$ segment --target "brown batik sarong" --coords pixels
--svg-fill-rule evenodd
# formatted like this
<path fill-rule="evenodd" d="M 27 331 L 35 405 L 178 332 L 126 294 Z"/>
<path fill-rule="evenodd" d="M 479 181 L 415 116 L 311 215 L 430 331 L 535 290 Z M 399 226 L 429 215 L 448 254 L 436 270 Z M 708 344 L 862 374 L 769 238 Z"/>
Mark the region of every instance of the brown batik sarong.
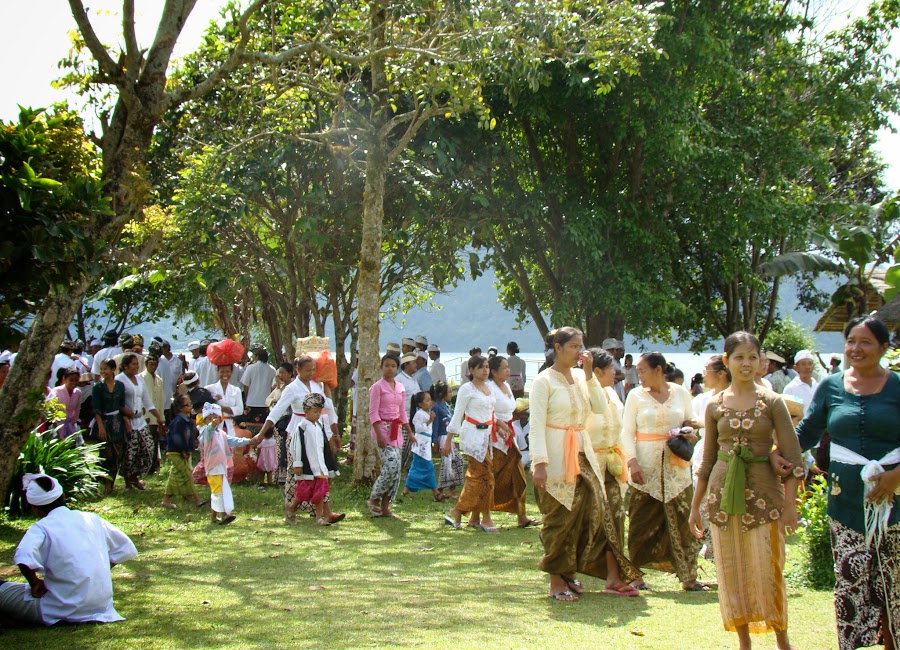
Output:
<path fill-rule="evenodd" d="M 629 507 L 629 522 L 628 549 L 631 560 L 638 567 L 647 567 L 676 574 L 682 582 L 689 582 L 697 578 L 697 557 L 702 543 L 692 533 L 688 524 L 694 487 L 689 486 L 677 496 L 666 503 L 660 501 L 639 490 L 632 490 Z"/>
<path fill-rule="evenodd" d="M 465 481 L 455 509 L 463 514 L 473 512 L 488 512 L 493 508 L 494 476 L 492 469 L 492 460 L 489 452 L 481 463 L 472 457 L 467 455 L 468 465 L 465 476 Z"/>
<path fill-rule="evenodd" d="M 517 514 L 524 505 L 526 488 L 526 480 L 521 460 L 521 453 L 514 445 L 505 453 L 493 448 L 492 466 L 494 475 L 494 486 L 492 510 Z"/>
<path fill-rule="evenodd" d="M 571 510 L 567 508 L 545 491 L 535 489 L 535 496 L 543 516 L 543 524 L 541 535 L 544 547 L 544 554 L 539 563 L 539 568 L 547 573 L 572 575 L 577 572 L 603 579 L 607 577 L 606 553 L 610 550 L 614 555 L 620 568 L 621 579 L 631 581 L 640 577 L 641 573 L 624 554 L 623 538 L 605 499 L 599 481 L 583 453 L 578 456 L 581 473 L 576 479 L 575 494 Z"/>

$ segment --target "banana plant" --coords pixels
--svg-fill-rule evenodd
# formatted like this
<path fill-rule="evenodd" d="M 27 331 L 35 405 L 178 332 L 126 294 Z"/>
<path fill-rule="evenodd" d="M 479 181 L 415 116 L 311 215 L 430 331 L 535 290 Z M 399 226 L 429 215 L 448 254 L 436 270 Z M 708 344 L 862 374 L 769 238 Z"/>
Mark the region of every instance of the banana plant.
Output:
<path fill-rule="evenodd" d="M 840 225 L 829 232 L 809 232 L 809 242 L 816 250 L 806 252 L 796 251 L 782 254 L 759 266 L 757 270 L 762 276 L 777 277 L 806 272 L 827 272 L 842 276 L 847 279 L 832 295 L 830 300 L 833 307 L 847 306 L 850 318 L 867 313 L 869 294 L 872 289 L 871 279 L 876 270 L 885 263 L 894 262 L 885 274 L 885 283 L 889 286 L 883 297 L 887 301 L 900 291 L 900 235 L 892 235 L 900 224 L 900 202 L 896 196 L 873 207 L 865 224 Z M 890 241 L 885 246 L 880 243 L 889 237 Z"/>

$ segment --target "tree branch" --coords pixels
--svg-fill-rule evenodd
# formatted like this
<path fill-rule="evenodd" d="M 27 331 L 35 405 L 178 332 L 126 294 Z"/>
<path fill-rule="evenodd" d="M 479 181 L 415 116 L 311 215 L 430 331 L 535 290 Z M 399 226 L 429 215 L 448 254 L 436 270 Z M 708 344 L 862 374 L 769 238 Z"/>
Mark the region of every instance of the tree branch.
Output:
<path fill-rule="evenodd" d="M 100 71 L 114 83 L 118 84 L 122 79 L 121 68 L 114 62 L 109 53 L 100 41 L 91 23 L 81 0 L 69 0 L 70 10 L 87 47 L 98 64 Z"/>

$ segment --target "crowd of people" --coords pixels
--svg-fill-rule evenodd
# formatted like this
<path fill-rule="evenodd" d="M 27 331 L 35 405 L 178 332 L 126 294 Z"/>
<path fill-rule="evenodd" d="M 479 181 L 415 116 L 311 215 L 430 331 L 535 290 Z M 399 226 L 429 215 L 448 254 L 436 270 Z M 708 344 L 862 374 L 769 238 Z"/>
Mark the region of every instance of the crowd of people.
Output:
<path fill-rule="evenodd" d="M 737 633 L 741 648 L 750 648 L 750 633 L 775 631 L 778 648 L 789 649 L 784 540 L 798 526 L 797 500 L 810 473 L 824 474 L 829 484 L 828 508 L 835 555 L 835 605 L 841 650 L 879 644 L 894 649 L 900 620 L 900 478 L 900 378 L 880 364 L 890 342 L 886 325 L 870 316 L 850 321 L 844 333 L 846 371 L 806 349 L 795 354 L 790 364 L 747 332 L 732 333 L 687 389 L 682 373 L 657 352 L 625 356 L 622 341 L 607 338 L 600 347 L 584 350 L 582 332 L 568 326 L 553 331 L 546 338 L 546 360 L 526 395 L 526 366 L 514 341 L 501 356 L 496 348 L 470 350 L 457 387 L 451 386 L 437 346 L 421 336 L 389 344 L 380 362 L 381 378 L 369 387 L 353 386 L 353 415 L 358 388 L 368 390 L 370 431 L 382 462 L 365 507 L 373 517 L 400 518 L 393 508 L 398 499 L 426 490 L 437 503 L 454 501 L 442 519 L 448 527 L 498 534 L 495 512 L 512 513 L 519 528 L 540 526 L 543 554 L 537 566 L 548 575 L 548 595 L 557 601 L 576 602 L 586 591 L 578 573 L 604 580 L 603 594 L 634 599 L 653 587 L 643 579 L 647 568 L 673 573 L 687 593 L 710 590 L 698 578 L 698 558 L 704 545 L 716 564 L 720 608 L 725 628 Z M 340 430 L 331 391 L 316 379 L 316 361 L 305 354 L 274 369 L 264 348 L 251 348 L 253 363 L 214 366 L 206 356 L 207 340 L 189 344 L 190 360 L 179 359 L 165 340 L 153 339 L 145 356 L 139 336 L 108 334 L 83 353 L 76 342 L 65 341 L 52 366 L 47 392 L 66 408 L 56 434 L 106 442 L 102 452 L 110 491 L 119 473 L 128 489 L 146 490 L 142 478 L 164 461 L 168 471 L 161 506 L 174 509 L 176 496 L 203 506 L 196 482 L 209 484 L 212 522 L 225 526 L 235 519 L 229 473 L 234 448 L 251 445 L 265 485 L 282 485 L 285 520 L 292 524 L 301 510 L 326 527 L 344 519 L 330 503 L 330 480 L 339 474 Z M 531 471 L 540 522 L 526 514 L 526 471 Z M 34 562 L 22 569 L 34 595 Z M 243 426 L 259 430 L 250 437 L 239 436 Z M 198 467 L 190 465 L 194 449 L 201 451 Z M 818 446 L 816 459 L 803 453 Z"/>

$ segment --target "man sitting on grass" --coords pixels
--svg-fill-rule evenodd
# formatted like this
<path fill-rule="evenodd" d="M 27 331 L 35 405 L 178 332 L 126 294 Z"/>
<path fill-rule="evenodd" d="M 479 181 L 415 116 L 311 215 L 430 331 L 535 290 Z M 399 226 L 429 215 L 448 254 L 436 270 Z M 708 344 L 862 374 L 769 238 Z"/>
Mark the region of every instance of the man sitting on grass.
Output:
<path fill-rule="evenodd" d="M 14 560 L 29 584 L 0 581 L 0 619 L 26 623 L 52 625 L 60 621 L 75 623 L 84 622 L 112 622 L 124 620 L 113 607 L 113 593 L 110 569 L 117 564 L 130 560 L 137 555 L 137 550 L 128 536 L 96 514 L 70 510 L 66 507 L 62 487 L 54 478 L 41 474 L 26 474 L 23 478 L 26 499 L 39 520 L 27 530 L 16 550 Z"/>

